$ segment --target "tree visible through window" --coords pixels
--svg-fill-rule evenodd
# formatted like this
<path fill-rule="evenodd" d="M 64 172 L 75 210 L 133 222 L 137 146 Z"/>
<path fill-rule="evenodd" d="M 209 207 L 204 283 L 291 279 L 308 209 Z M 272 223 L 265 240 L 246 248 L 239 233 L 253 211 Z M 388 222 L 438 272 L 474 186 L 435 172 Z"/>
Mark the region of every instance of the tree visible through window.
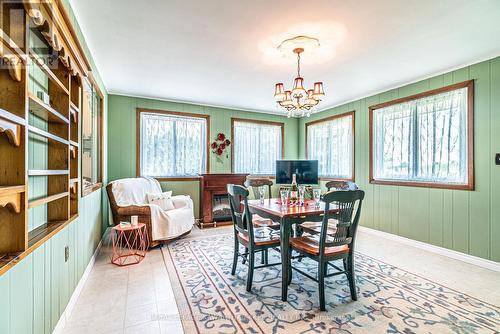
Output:
<path fill-rule="evenodd" d="M 283 123 L 259 121 L 233 119 L 233 153 L 232 157 L 233 161 L 233 171 L 236 173 L 249 173 L 253 175 L 274 175 L 276 168 L 276 161 L 283 158 L 282 144 L 284 139 Z"/>
<path fill-rule="evenodd" d="M 450 90 L 378 108 L 372 109 L 372 179 L 376 181 L 393 181 L 431 183 L 449 185 L 471 185 L 469 172 L 472 166 L 469 156 L 471 131 L 469 125 L 469 99 L 472 95 L 468 86 Z"/>
<path fill-rule="evenodd" d="M 354 180 L 354 112 L 350 112 L 343 114 L 334 116 L 330 118 L 312 122 L 306 124 L 307 134 L 306 138 L 307 152 L 308 159 L 318 160 L 318 174 L 323 177 L 339 179 Z"/>
<path fill-rule="evenodd" d="M 203 116 L 185 116 L 166 113 L 140 112 L 140 176 L 165 177 L 177 177 L 194 176 L 206 172 L 207 158 L 207 117 Z"/>

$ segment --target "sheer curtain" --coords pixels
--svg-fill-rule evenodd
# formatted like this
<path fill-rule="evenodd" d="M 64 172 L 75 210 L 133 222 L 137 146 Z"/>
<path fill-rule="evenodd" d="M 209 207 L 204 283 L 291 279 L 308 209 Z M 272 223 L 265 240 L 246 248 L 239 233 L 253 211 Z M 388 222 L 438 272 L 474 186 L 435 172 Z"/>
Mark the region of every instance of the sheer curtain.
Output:
<path fill-rule="evenodd" d="M 276 167 L 276 160 L 282 159 L 282 126 L 278 125 L 270 124 L 235 121 L 233 132 L 233 160 L 235 173 L 249 173 L 255 175 L 274 175 Z"/>
<path fill-rule="evenodd" d="M 207 139 L 206 132 L 207 124 L 204 118 L 178 116 L 163 114 L 145 113 L 141 113 L 141 176 L 189 176 L 205 172 L 206 160 L 206 147 Z"/>
<path fill-rule="evenodd" d="M 381 179 L 409 180 L 465 184 L 467 181 L 467 88 L 459 89 L 375 110 L 373 115 L 374 155 L 374 178 Z"/>
<path fill-rule="evenodd" d="M 352 179 L 353 161 L 353 149 L 354 139 L 352 130 L 353 128 L 353 116 L 350 114 L 345 116 L 339 117 L 331 120 L 313 124 L 307 127 L 307 150 L 309 159 L 318 160 L 318 172 L 320 176 L 325 176 L 344 179 Z"/>

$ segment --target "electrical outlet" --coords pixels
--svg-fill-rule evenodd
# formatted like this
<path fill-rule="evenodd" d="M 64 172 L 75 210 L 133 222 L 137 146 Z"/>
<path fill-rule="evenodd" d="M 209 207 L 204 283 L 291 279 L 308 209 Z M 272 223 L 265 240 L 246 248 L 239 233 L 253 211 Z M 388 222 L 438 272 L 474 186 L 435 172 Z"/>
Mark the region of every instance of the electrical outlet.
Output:
<path fill-rule="evenodd" d="M 65 249 L 65 262 L 68 262 L 69 256 L 69 246 L 66 246 Z"/>
<path fill-rule="evenodd" d="M 496 153 L 495 161 L 496 165 L 500 165 L 500 153 Z"/>

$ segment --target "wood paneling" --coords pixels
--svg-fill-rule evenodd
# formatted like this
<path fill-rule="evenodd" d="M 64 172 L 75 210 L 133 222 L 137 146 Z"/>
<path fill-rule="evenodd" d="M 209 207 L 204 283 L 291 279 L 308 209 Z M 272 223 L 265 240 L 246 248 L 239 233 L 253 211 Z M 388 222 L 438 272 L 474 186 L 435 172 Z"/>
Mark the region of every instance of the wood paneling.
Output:
<path fill-rule="evenodd" d="M 500 262 L 500 206 L 497 201 L 500 196 L 500 166 L 494 165 L 494 154 L 500 151 L 500 95 L 493 92 L 500 92 L 500 57 L 496 58 L 369 97 L 368 97 L 312 115 L 309 119 L 299 119 L 299 156 L 305 158 L 305 123 L 335 115 L 351 110 L 356 110 L 356 182 L 367 193 L 363 204 L 362 225 L 480 257 Z M 443 189 L 416 188 L 405 186 L 370 184 L 368 172 L 369 158 L 369 130 L 368 107 L 374 105 L 474 79 L 474 141 L 475 191 Z"/>

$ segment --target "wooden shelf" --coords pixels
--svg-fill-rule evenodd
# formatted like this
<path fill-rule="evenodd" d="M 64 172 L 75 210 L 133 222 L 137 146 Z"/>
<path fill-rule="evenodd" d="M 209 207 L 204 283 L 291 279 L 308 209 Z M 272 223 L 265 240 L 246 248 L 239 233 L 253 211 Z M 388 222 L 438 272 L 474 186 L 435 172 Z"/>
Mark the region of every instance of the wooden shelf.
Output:
<path fill-rule="evenodd" d="M 16 44 L 4 30 L 0 28 L 0 37 L 3 41 L 5 46 L 6 46 L 21 59 L 24 60 L 26 59 L 26 55 L 22 49 Z"/>
<path fill-rule="evenodd" d="M 24 126 L 26 125 L 26 121 L 22 118 L 6 110 L 0 108 L 0 118 L 3 118 L 7 120 L 22 126 Z"/>
<path fill-rule="evenodd" d="M 77 113 L 79 113 L 80 112 L 79 107 L 77 107 L 71 100 L 70 102 L 70 108 Z"/>
<path fill-rule="evenodd" d="M 70 171 L 66 170 L 29 170 L 28 172 L 28 176 L 43 176 L 62 175 L 68 175 Z"/>
<path fill-rule="evenodd" d="M 63 192 L 56 194 L 52 195 L 38 199 L 34 200 L 30 200 L 28 203 L 28 208 L 32 208 L 45 204 L 52 202 L 65 197 L 69 195 L 69 192 Z"/>
<path fill-rule="evenodd" d="M 0 133 L 5 133 L 9 140 L 11 144 L 15 146 L 15 147 L 19 147 L 21 143 L 21 126 L 8 120 L 6 120 L 2 118 L 0 118 Z"/>
<path fill-rule="evenodd" d="M 0 186 L 0 207 L 7 207 L 15 213 L 20 213 L 22 205 L 22 194 L 26 192 L 26 187 L 23 185 L 18 185 L 16 186 Z"/>
<path fill-rule="evenodd" d="M 65 139 L 61 138 L 46 131 L 40 129 L 34 126 L 29 125 L 28 128 L 31 133 L 34 133 L 44 137 L 58 142 L 62 144 L 67 145 L 69 144 L 69 141 Z"/>
<path fill-rule="evenodd" d="M 68 124 L 69 120 L 49 105 L 45 104 L 42 100 L 32 94 L 29 94 L 29 109 L 31 113 L 49 122 L 55 123 Z"/>
<path fill-rule="evenodd" d="M 78 179 L 76 178 L 72 178 L 74 179 L 70 179 L 70 193 L 75 194 L 77 194 L 78 190 L 77 185 L 78 187 Z"/>
<path fill-rule="evenodd" d="M 76 159 L 77 157 L 77 147 L 76 147 L 72 145 L 70 147 L 71 157 L 72 159 Z"/>
<path fill-rule="evenodd" d="M 65 94 L 69 96 L 69 91 L 45 63 L 34 51 L 30 49 L 29 51 L 29 55 L 30 57 L 40 68 L 48 77 L 51 81 L 57 85 Z"/>
<path fill-rule="evenodd" d="M 73 123 L 77 123 L 77 111 L 76 111 L 72 109 L 70 109 L 70 115 L 73 120 Z"/>
<path fill-rule="evenodd" d="M 17 263 L 30 254 L 39 247 L 46 241 L 56 234 L 73 221 L 79 216 L 76 214 L 71 216 L 68 220 L 64 221 L 52 222 L 43 225 L 29 232 L 28 237 L 28 248 L 23 252 L 18 252 L 6 254 L 0 254 L 0 276 L 7 271 Z"/>

